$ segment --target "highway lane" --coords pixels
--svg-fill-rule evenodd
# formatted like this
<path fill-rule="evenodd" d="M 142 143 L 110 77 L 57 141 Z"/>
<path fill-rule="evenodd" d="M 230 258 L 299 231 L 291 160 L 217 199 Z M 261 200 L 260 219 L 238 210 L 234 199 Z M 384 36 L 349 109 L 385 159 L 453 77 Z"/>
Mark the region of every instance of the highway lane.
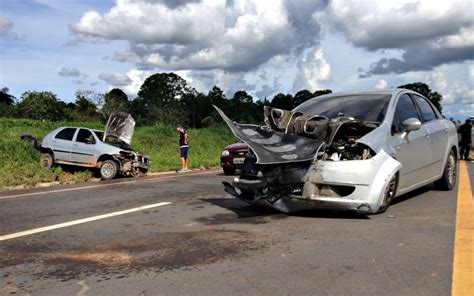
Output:
<path fill-rule="evenodd" d="M 162 206 L 30 235 L 0 242 L 0 294 L 65 295 L 154 295 L 192 294 L 196 295 L 223 294 L 263 294 L 444 295 L 449 294 L 451 290 L 455 220 L 457 191 L 443 192 L 426 187 L 401 197 L 385 214 L 370 216 L 331 211 L 312 211 L 291 216 L 264 209 L 256 209 L 228 196 L 223 190 L 221 181 L 233 179 L 216 171 L 204 171 L 186 175 L 170 175 L 127 183 L 88 185 L 83 189 L 72 186 L 0 194 L 0 236 L 7 234 L 163 202 L 171 202 Z M 472 164 L 469 164 L 472 183 Z"/>

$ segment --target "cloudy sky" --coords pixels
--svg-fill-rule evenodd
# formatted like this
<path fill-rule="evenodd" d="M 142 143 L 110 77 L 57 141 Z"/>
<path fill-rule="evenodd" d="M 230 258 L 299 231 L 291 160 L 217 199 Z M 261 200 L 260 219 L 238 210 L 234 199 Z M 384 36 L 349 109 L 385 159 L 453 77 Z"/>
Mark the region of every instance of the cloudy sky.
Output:
<path fill-rule="evenodd" d="M 73 101 L 75 90 L 89 90 L 105 92 L 115 87 L 122 88 L 132 99 L 146 77 L 154 73 L 174 71 L 199 91 L 207 93 L 213 85 L 218 85 L 231 97 L 236 90 L 246 90 L 256 99 L 271 98 L 278 92 L 293 94 L 302 89 L 314 90 L 328 88 L 334 91 L 350 91 L 392 87 L 413 82 L 424 82 L 443 95 L 444 115 L 460 119 L 474 115 L 474 0 L 449 1 L 421 0 L 348 1 L 344 0 L 256 0 L 252 1 L 226 0 L 0 0 L 0 87 L 6 86 L 17 99 L 26 90 L 50 90 L 66 101 Z"/>

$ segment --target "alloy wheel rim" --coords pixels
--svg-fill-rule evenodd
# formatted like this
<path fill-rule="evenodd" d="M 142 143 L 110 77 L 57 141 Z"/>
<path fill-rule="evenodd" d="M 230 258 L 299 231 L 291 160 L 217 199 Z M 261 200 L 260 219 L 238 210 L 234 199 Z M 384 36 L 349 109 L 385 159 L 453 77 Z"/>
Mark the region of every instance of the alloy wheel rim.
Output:
<path fill-rule="evenodd" d="M 451 154 L 450 154 L 448 159 L 447 166 L 448 180 L 449 184 L 453 185 L 454 183 L 455 173 L 456 175 L 455 163 L 454 156 Z"/>
<path fill-rule="evenodd" d="M 106 177 L 108 177 L 112 176 L 113 172 L 114 172 L 114 168 L 112 164 L 108 163 L 107 163 L 102 166 L 102 175 Z"/>

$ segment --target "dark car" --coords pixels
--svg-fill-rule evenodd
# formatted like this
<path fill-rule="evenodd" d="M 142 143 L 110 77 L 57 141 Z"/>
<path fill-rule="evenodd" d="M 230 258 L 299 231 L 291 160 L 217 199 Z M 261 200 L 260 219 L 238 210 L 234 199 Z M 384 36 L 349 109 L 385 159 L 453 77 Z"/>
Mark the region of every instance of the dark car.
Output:
<path fill-rule="evenodd" d="M 241 169 L 243 165 L 245 158 L 249 152 L 249 148 L 246 144 L 241 142 L 238 142 L 225 147 L 221 154 L 221 165 L 225 174 L 230 175 L 235 174 L 236 169 Z"/>

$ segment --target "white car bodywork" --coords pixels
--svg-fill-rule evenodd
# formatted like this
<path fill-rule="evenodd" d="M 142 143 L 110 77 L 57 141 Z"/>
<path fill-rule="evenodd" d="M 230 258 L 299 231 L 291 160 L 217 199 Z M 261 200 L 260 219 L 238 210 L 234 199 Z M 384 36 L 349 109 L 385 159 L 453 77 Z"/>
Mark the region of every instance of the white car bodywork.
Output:
<path fill-rule="evenodd" d="M 338 209 L 351 210 L 368 214 L 384 211 L 388 205 L 384 199 L 387 194 L 393 194 L 388 202 L 395 197 L 443 178 L 449 163 L 453 167 L 451 155 L 457 155 L 457 136 L 455 127 L 450 121 L 443 118 L 430 102 L 417 93 L 403 89 L 353 93 L 332 94 L 311 99 L 291 111 L 266 109 L 266 117 L 267 127 L 240 125 L 233 122 L 218 110 L 235 135 L 251 147 L 256 155 L 254 160 L 248 160 L 247 171 L 245 165 L 241 176 L 231 184 L 225 182 L 226 191 L 250 203 L 268 206 L 284 212 L 290 212 L 307 209 Z M 386 100 L 386 105 L 380 122 L 359 120 L 350 116 L 341 115 L 334 118 L 328 118 L 314 112 L 318 107 L 319 102 L 327 103 L 334 99 L 350 97 L 369 98 L 365 103 L 370 102 L 370 97 Z M 420 121 L 415 129 L 408 131 L 397 130 L 394 126 L 398 125 L 405 112 L 402 104 L 411 102 Z M 455 183 L 455 169 L 451 167 L 450 172 Z M 273 114 L 280 118 L 284 118 L 283 122 L 273 119 Z M 412 122 L 414 118 L 408 118 L 405 124 Z M 290 151 L 285 156 L 285 150 L 288 146 Z M 433 111 L 430 115 L 428 105 Z M 272 163 L 272 159 L 279 159 Z"/>

